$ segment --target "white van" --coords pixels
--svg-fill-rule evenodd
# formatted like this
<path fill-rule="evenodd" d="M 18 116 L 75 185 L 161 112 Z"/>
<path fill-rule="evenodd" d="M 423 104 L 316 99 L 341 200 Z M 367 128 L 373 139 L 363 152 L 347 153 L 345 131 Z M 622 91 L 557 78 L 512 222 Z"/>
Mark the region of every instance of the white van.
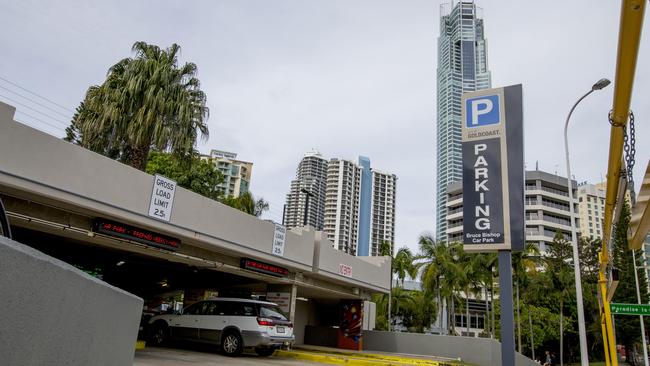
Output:
<path fill-rule="evenodd" d="M 216 298 L 192 304 L 178 314 L 170 314 L 154 316 L 149 321 L 149 341 L 153 345 L 159 345 L 170 339 L 193 341 L 208 343 L 218 345 L 224 354 L 232 356 L 240 354 L 244 348 L 253 347 L 259 356 L 269 356 L 279 347 L 289 347 L 294 343 L 293 326 L 276 304 L 262 301 L 232 298 Z"/>

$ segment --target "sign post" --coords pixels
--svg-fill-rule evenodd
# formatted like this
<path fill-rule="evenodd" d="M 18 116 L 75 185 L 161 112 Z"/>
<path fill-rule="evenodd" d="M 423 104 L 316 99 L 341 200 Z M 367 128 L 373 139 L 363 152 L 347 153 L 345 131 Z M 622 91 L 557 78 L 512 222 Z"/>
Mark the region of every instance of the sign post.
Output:
<path fill-rule="evenodd" d="M 463 212 L 463 238 L 464 250 L 468 252 L 498 252 L 501 308 L 501 340 L 502 366 L 515 366 L 514 320 L 511 252 L 523 250 L 525 241 L 524 230 L 524 184 L 522 85 L 514 85 L 509 87 L 491 89 L 463 94 L 462 99 Z"/>

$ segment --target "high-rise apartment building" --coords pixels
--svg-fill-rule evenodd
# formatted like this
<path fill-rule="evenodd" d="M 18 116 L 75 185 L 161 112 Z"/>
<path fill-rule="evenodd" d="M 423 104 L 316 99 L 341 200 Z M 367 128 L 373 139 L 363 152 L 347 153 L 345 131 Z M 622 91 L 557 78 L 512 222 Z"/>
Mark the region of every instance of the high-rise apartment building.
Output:
<path fill-rule="evenodd" d="M 318 151 L 312 151 L 305 154 L 298 167 L 296 173 L 296 178 L 291 181 L 290 193 L 286 196 L 286 203 L 284 207 L 283 220 L 283 224 L 289 228 L 300 227 L 304 226 L 305 222 L 316 230 L 323 230 L 324 220 L 327 179 L 328 162 Z"/>
<path fill-rule="evenodd" d="M 353 162 L 348 160 L 340 160 L 335 158 L 330 160 L 328 165 L 325 210 L 325 223 L 323 230 L 336 249 L 346 252 L 353 255 L 357 255 L 357 248 L 359 229 L 359 224 L 361 184 L 361 168 Z"/>
<path fill-rule="evenodd" d="M 461 94 L 491 87 L 491 76 L 488 67 L 486 42 L 484 32 L 484 23 L 481 11 L 473 2 L 461 1 L 454 4 L 445 4 L 441 5 L 440 35 L 438 39 L 437 98 L 437 131 L 436 226 L 436 237 L 440 240 L 446 240 L 447 220 L 447 185 L 462 179 L 461 126 Z"/>
<path fill-rule="evenodd" d="M 599 184 L 595 185 L 591 184 L 581 184 L 578 188 L 578 193 L 577 195 L 579 210 L 580 234 L 586 238 L 602 238 L 603 234 L 603 226 L 605 202 L 605 184 Z"/>
<path fill-rule="evenodd" d="M 395 241 L 395 202 L 397 179 L 396 175 L 375 170 L 372 170 L 372 199 L 371 204 L 372 208 L 371 215 L 371 230 L 369 255 L 374 256 L 379 255 L 380 246 L 382 242 L 387 242 L 391 244 L 391 254 L 394 249 L 393 244 Z"/>
<path fill-rule="evenodd" d="M 567 239 L 571 241 L 571 214 L 569 210 L 570 206 L 567 188 L 567 178 L 537 170 L 525 172 L 525 240 L 536 244 L 542 253 L 546 252 L 558 231 Z M 450 242 L 463 242 L 463 201 L 462 182 L 457 182 L 448 186 L 447 217 L 446 240 Z M 580 223 L 577 202 L 574 198 L 574 208 L 575 230 L 579 233 Z M 574 188 L 574 196 L 576 197 L 577 184 L 572 180 Z"/>
<path fill-rule="evenodd" d="M 397 177 L 393 174 L 385 173 L 372 169 L 368 158 L 360 156 L 358 164 L 350 160 L 334 158 L 327 162 L 319 155 L 307 154 L 301 163 L 299 172 L 309 166 L 314 174 L 309 175 L 308 180 L 294 179 L 291 184 L 291 192 L 287 196 L 284 223 L 289 228 L 303 226 L 305 201 L 300 194 L 301 187 L 317 180 L 325 185 L 324 191 L 312 190 L 308 207 L 309 217 L 316 217 L 322 213 L 324 220 L 320 227 L 310 224 L 318 230 L 322 230 L 337 249 L 353 255 L 366 256 L 377 256 L 382 242 L 387 241 L 392 249 L 395 238 L 395 202 Z M 323 207 L 311 205 L 321 198 L 324 203 Z"/>
<path fill-rule="evenodd" d="M 240 160 L 237 159 L 237 154 L 235 153 L 212 149 L 208 156 L 201 156 L 202 159 L 212 161 L 223 175 L 224 181 L 217 186 L 223 196 L 229 196 L 238 197 L 243 193 L 248 192 L 250 186 L 253 163 Z"/>

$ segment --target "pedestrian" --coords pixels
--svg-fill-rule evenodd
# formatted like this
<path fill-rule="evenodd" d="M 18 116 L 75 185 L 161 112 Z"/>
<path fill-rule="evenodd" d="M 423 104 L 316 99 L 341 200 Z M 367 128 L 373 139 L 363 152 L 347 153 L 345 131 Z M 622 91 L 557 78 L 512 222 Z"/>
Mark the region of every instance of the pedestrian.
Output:
<path fill-rule="evenodd" d="M 555 352 L 551 352 L 551 362 L 550 366 L 556 366 L 557 362 L 557 360 Z"/>
<path fill-rule="evenodd" d="M 545 360 L 543 366 L 551 366 L 552 359 L 551 358 L 550 352 L 547 350 L 545 353 Z"/>

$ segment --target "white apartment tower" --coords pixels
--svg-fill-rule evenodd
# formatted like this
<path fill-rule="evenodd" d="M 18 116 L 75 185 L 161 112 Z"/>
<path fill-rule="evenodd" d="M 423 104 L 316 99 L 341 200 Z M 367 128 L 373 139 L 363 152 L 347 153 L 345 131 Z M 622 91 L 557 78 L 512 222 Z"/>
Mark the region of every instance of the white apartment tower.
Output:
<path fill-rule="evenodd" d="M 287 228 L 302 227 L 305 222 L 316 230 L 323 230 L 324 220 L 325 202 L 328 161 L 317 151 L 312 151 L 305 154 L 298 167 L 296 173 L 296 178 L 291 181 L 290 192 L 287 196 L 283 214 L 283 223 Z"/>
<path fill-rule="evenodd" d="M 327 184 L 325 204 L 325 222 L 323 230 L 336 249 L 340 250 L 352 255 L 357 255 L 357 246 L 359 227 L 359 218 L 361 174 L 361 168 L 353 162 L 348 160 L 340 160 L 335 158 L 329 161 L 327 173 Z"/>

